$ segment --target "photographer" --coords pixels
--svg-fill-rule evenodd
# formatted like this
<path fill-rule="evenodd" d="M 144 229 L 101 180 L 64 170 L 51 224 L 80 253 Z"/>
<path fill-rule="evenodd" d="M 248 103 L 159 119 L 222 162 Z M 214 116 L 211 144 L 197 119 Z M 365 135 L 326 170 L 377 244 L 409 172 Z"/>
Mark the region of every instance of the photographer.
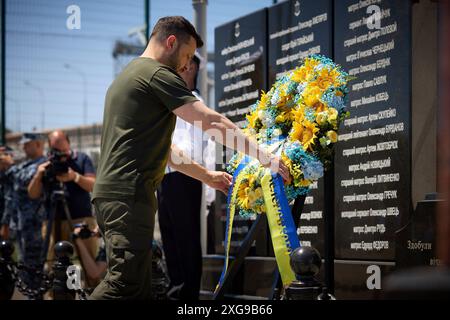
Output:
<path fill-rule="evenodd" d="M 50 158 L 39 167 L 28 187 L 28 193 L 31 199 L 39 198 L 44 192 L 48 200 L 50 198 L 55 184 L 59 188 L 60 183 L 63 183 L 64 198 L 67 205 L 71 220 L 74 223 L 86 222 L 91 230 L 96 227 L 95 218 L 93 217 L 89 194 L 92 190 L 95 182 L 95 171 L 91 159 L 84 153 L 71 150 L 69 140 L 65 133 L 61 131 L 55 131 L 49 134 L 48 139 L 50 150 Z M 66 217 L 66 213 L 62 204 L 59 201 L 56 205 L 56 210 L 47 258 L 53 260 L 53 244 L 63 240 L 70 241 L 72 231 L 72 227 Z M 92 256 L 95 256 L 97 249 L 97 239 L 92 237 L 86 240 L 88 250 Z M 47 185 L 51 179 L 51 186 Z M 50 177 L 55 174 L 54 178 Z"/>
<path fill-rule="evenodd" d="M 92 255 L 88 248 L 89 244 L 89 239 L 101 237 L 97 226 L 92 232 L 89 228 L 87 224 L 82 223 L 75 226 L 72 236 L 72 238 L 79 256 L 80 261 L 89 283 L 88 282 L 88 286 L 95 287 L 103 278 L 107 268 L 106 259 L 106 254 L 103 240 L 101 240 L 102 243 L 100 247 L 96 258 Z"/>
<path fill-rule="evenodd" d="M 73 241 L 76 247 L 82 267 L 88 280 L 87 287 L 86 284 L 84 290 L 90 293 L 95 287 L 105 276 L 107 269 L 107 258 L 105 244 L 98 227 L 91 231 L 86 223 L 76 224 L 72 236 Z M 152 248 L 152 277 L 151 281 L 152 285 L 152 300 L 162 300 L 171 299 L 168 295 L 169 284 L 170 280 L 167 274 L 163 256 L 162 247 L 153 239 Z M 100 245 L 97 256 L 94 258 L 87 249 L 87 240 L 91 238 L 91 237 L 100 238 Z"/>

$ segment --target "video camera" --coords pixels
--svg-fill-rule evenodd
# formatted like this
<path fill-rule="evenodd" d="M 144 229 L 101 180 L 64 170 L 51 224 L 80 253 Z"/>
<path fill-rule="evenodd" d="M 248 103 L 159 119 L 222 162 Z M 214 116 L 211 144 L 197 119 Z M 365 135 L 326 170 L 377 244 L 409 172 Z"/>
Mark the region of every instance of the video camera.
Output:
<path fill-rule="evenodd" d="M 66 153 L 54 148 L 51 148 L 48 153 L 48 157 L 47 160 L 51 162 L 46 168 L 44 175 L 44 182 L 48 184 L 53 184 L 53 182 L 56 182 L 56 176 L 58 176 L 67 173 L 69 169 L 68 161 L 69 157 Z"/>
<path fill-rule="evenodd" d="M 72 237 L 73 239 L 78 238 L 83 239 L 87 239 L 91 237 L 96 236 L 97 234 L 89 229 L 88 224 L 84 223 L 78 223 L 73 226 L 74 230 L 76 228 L 81 228 L 79 233 L 77 234 L 72 234 Z"/>

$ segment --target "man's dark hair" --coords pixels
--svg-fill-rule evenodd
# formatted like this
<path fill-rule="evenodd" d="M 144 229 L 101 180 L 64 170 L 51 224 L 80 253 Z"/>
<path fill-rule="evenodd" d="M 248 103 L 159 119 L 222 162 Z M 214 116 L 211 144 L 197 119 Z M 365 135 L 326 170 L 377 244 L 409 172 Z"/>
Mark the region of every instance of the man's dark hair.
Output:
<path fill-rule="evenodd" d="M 193 25 L 185 18 L 181 16 L 168 16 L 166 17 L 160 18 L 154 27 L 152 32 L 151 37 L 154 37 L 160 41 L 164 41 L 168 37 L 171 35 L 176 35 L 177 39 L 187 44 L 191 36 L 195 39 L 197 48 L 203 47 L 203 41 L 200 36 L 196 31 Z"/>

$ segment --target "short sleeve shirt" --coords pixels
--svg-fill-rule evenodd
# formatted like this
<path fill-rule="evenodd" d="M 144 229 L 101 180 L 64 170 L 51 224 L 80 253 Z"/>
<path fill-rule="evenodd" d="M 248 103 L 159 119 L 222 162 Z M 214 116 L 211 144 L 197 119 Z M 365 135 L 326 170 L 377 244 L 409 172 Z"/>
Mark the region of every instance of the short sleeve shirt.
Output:
<path fill-rule="evenodd" d="M 175 126 L 176 120 L 173 110 L 185 104 L 198 100 L 190 91 L 183 80 L 173 69 L 150 58 L 140 57 L 130 62 L 112 83 L 107 92 L 105 102 L 100 156 L 96 182 L 94 187 L 93 198 L 99 197 L 106 198 L 127 198 L 138 190 L 154 190 L 163 177 L 170 150 L 172 134 Z"/>
<path fill-rule="evenodd" d="M 70 215 L 72 219 L 77 219 L 92 216 L 92 208 L 90 194 L 76 183 L 71 181 L 64 184 L 65 186 L 66 199 Z M 74 151 L 68 161 L 68 167 L 82 175 L 95 175 L 95 170 L 92 162 L 88 155 L 82 152 Z M 62 208 L 58 208 L 57 216 L 62 219 L 67 219 Z"/>

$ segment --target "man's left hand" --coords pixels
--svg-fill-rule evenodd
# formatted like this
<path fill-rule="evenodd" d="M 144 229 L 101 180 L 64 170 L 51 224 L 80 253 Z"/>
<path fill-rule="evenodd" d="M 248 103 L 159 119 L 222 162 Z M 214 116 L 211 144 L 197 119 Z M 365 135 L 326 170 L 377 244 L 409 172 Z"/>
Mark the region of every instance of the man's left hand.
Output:
<path fill-rule="evenodd" d="M 74 181 L 74 180 L 76 176 L 76 172 L 70 168 L 69 168 L 67 173 L 60 175 L 56 176 L 57 180 L 64 183 L 65 182 L 67 182 Z"/>

